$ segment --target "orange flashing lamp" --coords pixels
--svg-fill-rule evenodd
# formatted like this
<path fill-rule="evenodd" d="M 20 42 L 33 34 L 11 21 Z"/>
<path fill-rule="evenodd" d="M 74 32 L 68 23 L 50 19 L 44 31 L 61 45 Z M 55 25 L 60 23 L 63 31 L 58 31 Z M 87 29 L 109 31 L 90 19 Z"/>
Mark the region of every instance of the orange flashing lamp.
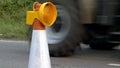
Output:
<path fill-rule="evenodd" d="M 36 18 L 45 26 L 49 26 L 53 25 L 56 19 L 57 15 L 57 10 L 54 4 L 50 2 L 46 2 L 42 4 L 41 4 L 38 2 L 34 2 L 33 7 L 33 11 L 27 11 L 26 20 L 26 24 L 29 25 L 33 25 L 33 23 Z"/>

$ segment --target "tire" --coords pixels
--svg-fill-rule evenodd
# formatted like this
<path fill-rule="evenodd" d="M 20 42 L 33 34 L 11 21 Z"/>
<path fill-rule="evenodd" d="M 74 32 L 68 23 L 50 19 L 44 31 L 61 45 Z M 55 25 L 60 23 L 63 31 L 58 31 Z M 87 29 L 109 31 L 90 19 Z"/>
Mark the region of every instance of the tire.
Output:
<path fill-rule="evenodd" d="M 74 0 L 47 0 L 53 2 L 56 6 L 58 11 L 58 15 L 57 19 L 55 23 L 52 27 L 47 27 L 47 36 L 49 47 L 51 57 L 52 56 L 58 57 L 63 56 L 68 56 L 72 55 L 75 49 L 78 45 L 76 44 L 79 43 L 81 40 L 81 36 L 83 32 L 82 33 L 83 29 L 82 31 L 82 25 L 80 24 L 79 15 L 77 4 L 76 5 Z M 42 1 L 44 0 L 41 1 L 42 3 L 48 1 L 46 0 Z"/>
<path fill-rule="evenodd" d="M 100 50 L 110 50 L 114 48 L 114 47 L 118 45 L 117 43 L 110 43 L 108 42 L 104 39 L 95 39 L 93 40 L 92 40 L 90 44 L 90 48 Z"/>

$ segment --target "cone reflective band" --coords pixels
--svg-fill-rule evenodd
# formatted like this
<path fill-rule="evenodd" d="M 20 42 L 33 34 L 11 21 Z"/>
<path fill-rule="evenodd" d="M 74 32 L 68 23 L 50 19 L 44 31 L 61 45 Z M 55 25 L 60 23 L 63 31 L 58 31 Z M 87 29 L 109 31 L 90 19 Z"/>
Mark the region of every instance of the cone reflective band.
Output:
<path fill-rule="evenodd" d="M 49 51 L 47 40 L 46 32 L 45 27 L 45 26 L 49 26 L 53 25 L 56 19 L 57 15 L 56 7 L 50 2 L 48 2 L 41 4 L 37 2 L 36 1 L 33 5 L 33 11 L 28 11 L 27 13 L 26 24 L 31 25 L 33 25 L 32 38 L 30 52 L 28 67 L 29 68 L 51 68 L 50 60 Z"/>
<path fill-rule="evenodd" d="M 49 52 L 47 41 L 46 30 L 45 31 L 45 26 L 43 25 L 42 24 L 38 19 L 35 19 L 33 24 L 32 39 L 31 43 L 30 54 L 29 59 L 28 68 L 51 68 L 51 66 Z"/>
<path fill-rule="evenodd" d="M 36 18 L 41 21 L 39 22 L 43 22 L 41 23 L 46 26 L 50 26 L 54 24 L 55 21 L 57 16 L 57 12 L 56 8 L 54 4 L 50 2 L 46 2 L 46 3 L 41 4 L 41 6 L 39 10 L 37 11 L 36 12 L 34 8 L 33 7 L 33 11 L 28 11 L 26 17 L 27 17 L 26 20 L 26 24 L 31 25 L 33 25 L 33 22 L 35 18 Z M 34 2 L 37 3 L 39 2 Z"/>

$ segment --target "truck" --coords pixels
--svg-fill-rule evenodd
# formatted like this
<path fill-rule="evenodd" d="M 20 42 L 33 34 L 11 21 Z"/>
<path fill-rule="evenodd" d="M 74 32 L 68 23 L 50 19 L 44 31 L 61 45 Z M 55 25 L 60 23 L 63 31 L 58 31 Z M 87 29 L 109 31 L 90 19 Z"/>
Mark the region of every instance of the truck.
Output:
<path fill-rule="evenodd" d="M 49 46 L 50 54 L 52 56 L 58 57 L 59 56 L 69 56 L 73 54 L 76 47 L 80 45 L 80 43 L 89 44 L 90 48 L 95 49 L 99 49 L 103 50 L 107 49 L 111 49 L 114 47 L 119 45 L 120 43 L 120 7 L 120 0 L 34 0 L 36 1 L 40 1 L 38 2 L 43 3 L 47 1 L 53 2 L 55 4 L 58 11 L 58 14 L 57 19 L 55 23 L 52 27 L 47 27 L 46 29 L 47 33 L 47 37 Z"/>

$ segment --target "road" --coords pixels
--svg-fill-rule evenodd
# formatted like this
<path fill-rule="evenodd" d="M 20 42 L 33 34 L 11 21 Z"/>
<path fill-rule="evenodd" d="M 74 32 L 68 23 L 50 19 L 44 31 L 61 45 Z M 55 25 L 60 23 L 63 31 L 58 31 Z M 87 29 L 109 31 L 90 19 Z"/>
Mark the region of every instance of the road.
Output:
<path fill-rule="evenodd" d="M 82 49 L 78 48 L 73 56 L 67 57 L 51 57 L 51 60 L 52 68 L 120 68 L 120 50 L 118 49 L 106 51 L 107 50 L 102 51 L 98 50 L 92 50 L 87 46 L 82 46 Z M 0 40 L 0 68 L 27 68 L 28 63 L 29 51 L 29 43 L 25 41 L 20 41 Z"/>

